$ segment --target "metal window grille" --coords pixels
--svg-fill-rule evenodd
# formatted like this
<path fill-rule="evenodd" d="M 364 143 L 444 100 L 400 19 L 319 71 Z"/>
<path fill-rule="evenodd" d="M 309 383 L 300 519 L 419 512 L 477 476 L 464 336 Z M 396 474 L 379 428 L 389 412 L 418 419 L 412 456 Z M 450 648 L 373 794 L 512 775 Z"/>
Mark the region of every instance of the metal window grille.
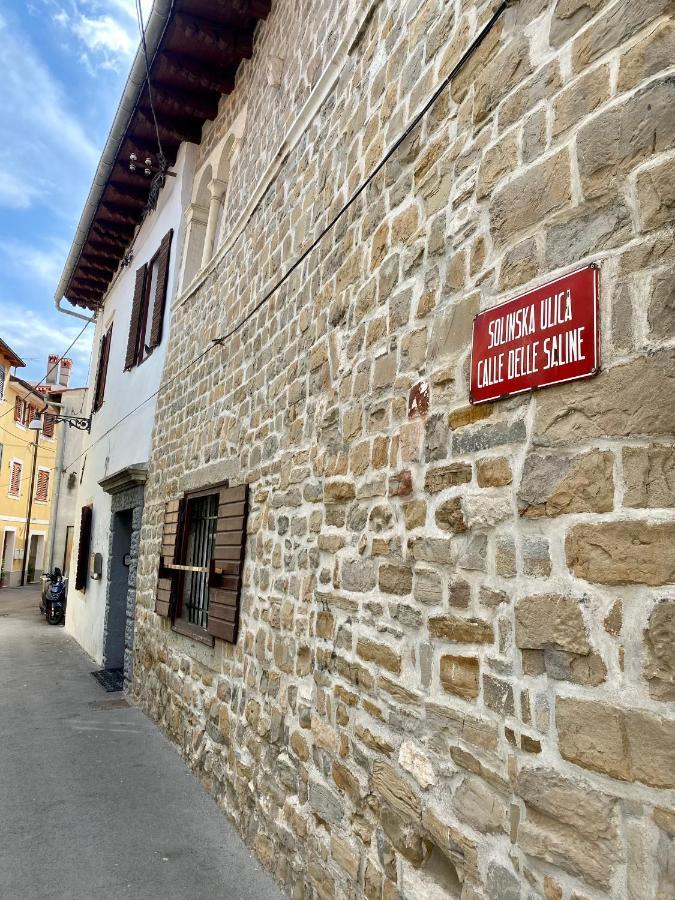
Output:
<path fill-rule="evenodd" d="M 218 514 L 218 494 L 199 497 L 189 500 L 187 512 L 187 524 L 188 530 L 185 555 L 185 566 L 193 567 L 192 571 L 184 571 L 182 597 L 182 616 L 190 623 L 203 628 L 208 625 L 209 572 L 213 551 Z"/>

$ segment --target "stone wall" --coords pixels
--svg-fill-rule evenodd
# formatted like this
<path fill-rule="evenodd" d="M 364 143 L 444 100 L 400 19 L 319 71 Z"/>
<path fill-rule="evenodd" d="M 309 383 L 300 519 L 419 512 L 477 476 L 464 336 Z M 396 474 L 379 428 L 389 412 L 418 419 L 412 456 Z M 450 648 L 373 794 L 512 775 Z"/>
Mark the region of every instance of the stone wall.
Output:
<path fill-rule="evenodd" d="M 391 900 L 430 898 L 660 898 L 675 892 L 675 515 L 675 392 L 673 186 L 675 123 L 672 0 L 514 0 L 483 46 L 368 189 L 281 289 L 235 334 L 160 394 L 143 519 L 137 593 L 134 687 L 142 706 L 159 722 L 261 860 L 295 898 Z M 230 250 L 198 288 L 175 302 L 165 377 L 171 377 L 247 313 L 346 200 L 460 56 L 495 4 L 470 0 L 376 0 L 328 96 Z M 601 375 L 477 408 L 467 405 L 471 321 L 476 312 L 591 261 L 601 267 Z M 252 485 L 239 643 L 209 648 L 173 632 L 153 611 L 165 500 L 225 477 Z M 365 4 L 301 4 L 278 0 L 205 143 L 211 145 L 248 102 L 247 130 L 233 172 L 224 231 L 259 178 L 255 146 L 272 153 L 332 55 L 336 34 L 321 29 L 336 7 L 340 24 Z M 267 57 L 293 54 L 311 32 L 306 84 L 289 62 L 289 90 L 269 86 Z M 429 404 L 410 402 L 428 391 Z"/>

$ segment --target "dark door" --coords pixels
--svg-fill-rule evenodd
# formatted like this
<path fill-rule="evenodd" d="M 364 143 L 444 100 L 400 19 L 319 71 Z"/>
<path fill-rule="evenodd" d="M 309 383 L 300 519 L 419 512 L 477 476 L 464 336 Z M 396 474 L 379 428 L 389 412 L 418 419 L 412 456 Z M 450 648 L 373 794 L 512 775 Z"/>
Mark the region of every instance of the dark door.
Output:
<path fill-rule="evenodd" d="M 104 639 L 104 665 L 106 669 L 116 669 L 123 668 L 125 651 L 125 637 L 127 625 L 127 606 L 130 588 L 129 581 L 129 557 L 131 546 L 132 522 L 132 511 L 128 510 L 113 515 L 112 557 L 110 563 L 110 577 L 108 589 L 106 619 Z"/>

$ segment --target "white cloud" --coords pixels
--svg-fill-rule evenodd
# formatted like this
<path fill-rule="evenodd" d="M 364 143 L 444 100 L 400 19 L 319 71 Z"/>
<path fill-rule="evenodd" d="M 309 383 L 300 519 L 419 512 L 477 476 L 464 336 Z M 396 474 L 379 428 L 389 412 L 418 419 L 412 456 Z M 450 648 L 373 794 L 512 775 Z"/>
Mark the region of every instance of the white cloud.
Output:
<path fill-rule="evenodd" d="M 75 339 L 86 323 L 73 319 L 67 319 L 52 308 L 54 312 L 38 314 L 15 303 L 8 303 L 0 300 L 0 322 L 2 322 L 2 339 L 28 364 L 24 376 L 38 381 L 46 372 L 47 358 L 50 353 L 63 354 L 66 349 Z M 71 386 L 81 386 L 86 384 L 94 329 L 93 325 L 89 325 L 67 354 L 74 362 Z"/>
<path fill-rule="evenodd" d="M 82 60 L 90 69 L 105 68 L 120 70 L 127 68 L 137 49 L 140 37 L 135 0 L 42 0 L 51 11 L 52 20 L 77 40 Z M 141 0 L 143 20 L 146 26 L 152 6 L 152 0 Z"/>
<path fill-rule="evenodd" d="M 71 212 L 74 189 L 79 193 L 83 188 L 82 167 L 92 170 L 99 159 L 99 151 L 72 110 L 61 86 L 42 62 L 28 40 L 0 14 L 0 64 L 3 74 L 2 113 L 0 119 L 0 205 L 15 209 L 25 209 L 41 201 L 62 216 L 64 208 Z"/>
<path fill-rule="evenodd" d="M 0 253 L 4 258 L 3 270 L 24 279 L 28 278 L 33 282 L 37 280 L 52 290 L 58 282 L 69 247 L 65 240 L 54 239 L 50 240 L 47 247 L 40 247 L 21 241 L 13 239 L 0 240 Z"/>

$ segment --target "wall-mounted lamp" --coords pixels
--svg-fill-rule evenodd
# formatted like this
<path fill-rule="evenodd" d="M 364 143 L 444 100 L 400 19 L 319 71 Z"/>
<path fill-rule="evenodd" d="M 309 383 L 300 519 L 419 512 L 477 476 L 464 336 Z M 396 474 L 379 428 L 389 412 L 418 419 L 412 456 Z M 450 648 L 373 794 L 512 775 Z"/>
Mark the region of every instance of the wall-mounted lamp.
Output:
<path fill-rule="evenodd" d="M 60 422 L 64 422 L 70 427 L 74 427 L 80 430 L 85 430 L 90 433 L 91 427 L 91 417 L 84 417 L 61 415 L 52 415 L 52 420 L 55 424 Z M 30 422 L 28 428 L 39 432 L 42 428 L 42 418 L 40 413 L 36 413 L 34 418 Z"/>

